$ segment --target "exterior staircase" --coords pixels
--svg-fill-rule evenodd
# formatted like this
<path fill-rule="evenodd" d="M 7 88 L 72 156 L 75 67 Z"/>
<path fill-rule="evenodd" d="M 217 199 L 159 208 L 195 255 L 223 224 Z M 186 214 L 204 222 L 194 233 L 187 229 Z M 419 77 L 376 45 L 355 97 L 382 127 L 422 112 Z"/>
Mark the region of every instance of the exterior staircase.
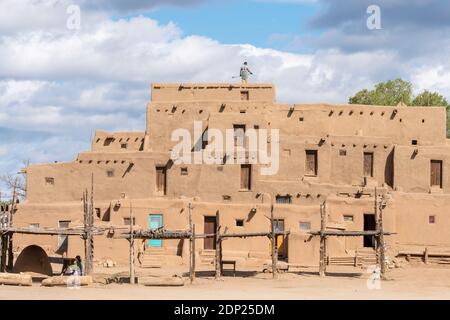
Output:
<path fill-rule="evenodd" d="M 346 266 L 352 266 L 357 267 L 359 266 L 365 268 L 372 265 L 376 265 L 377 261 L 376 256 L 376 251 L 371 248 L 364 248 L 356 250 L 356 251 L 354 256 L 329 256 L 327 259 L 327 265 Z"/>
<path fill-rule="evenodd" d="M 145 252 L 142 261 L 142 268 L 160 268 L 164 265 L 172 264 L 182 264 L 182 257 L 166 251 L 164 248 L 150 248 L 148 247 Z"/>
<path fill-rule="evenodd" d="M 200 264 L 203 265 L 214 265 L 215 261 L 215 256 L 216 252 L 215 250 L 211 250 L 203 249 L 200 253 Z"/>

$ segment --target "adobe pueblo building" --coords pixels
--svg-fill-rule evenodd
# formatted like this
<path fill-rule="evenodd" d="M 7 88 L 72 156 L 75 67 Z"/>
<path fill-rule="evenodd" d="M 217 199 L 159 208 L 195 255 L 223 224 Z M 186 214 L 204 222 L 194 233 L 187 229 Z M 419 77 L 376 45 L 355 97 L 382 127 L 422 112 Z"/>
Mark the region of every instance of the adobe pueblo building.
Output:
<path fill-rule="evenodd" d="M 147 124 L 145 132 L 114 132 L 97 131 L 90 151 L 80 153 L 73 162 L 32 165 L 26 168 L 27 199 L 19 205 L 13 223 L 20 227 L 67 227 L 83 225 L 82 193 L 93 185 L 95 209 L 95 225 L 119 230 L 129 227 L 130 223 L 143 230 L 161 227 L 171 230 L 185 230 L 189 227 L 188 206 L 192 204 L 193 220 L 197 233 L 214 234 L 216 213 L 220 212 L 222 232 L 261 232 L 270 230 L 269 216 L 273 204 L 276 229 L 291 232 L 276 239 L 280 258 L 294 264 L 315 266 L 319 263 L 319 237 L 311 237 L 309 232 L 321 229 L 320 205 L 326 203 L 327 230 L 367 231 L 376 229 L 374 192 L 384 197 L 383 228 L 395 234 L 384 238 L 389 258 L 427 250 L 444 253 L 450 249 L 449 227 L 450 187 L 450 150 L 446 136 L 446 109 L 439 107 L 426 107 L 308 104 L 278 104 L 275 100 L 275 87 L 268 84 L 152 84 L 152 99 L 147 108 Z M 267 132 L 265 144 L 269 152 L 277 145 L 279 165 L 275 174 L 261 174 L 268 164 L 250 163 L 248 148 L 244 155 L 246 163 L 227 163 L 237 155 L 226 152 L 222 163 L 180 163 L 171 156 L 179 140 L 173 141 L 172 135 L 180 129 L 189 132 L 192 148 L 187 153 L 207 150 L 209 132 L 214 129 L 225 137 L 227 129 L 239 132 L 256 131 Z M 16 235 L 13 241 L 16 255 L 30 245 L 37 245 L 52 257 L 83 255 L 85 245 L 79 237 Z M 223 255 L 244 264 L 259 263 L 271 255 L 270 241 L 266 238 L 229 239 L 223 243 Z M 374 242 L 371 236 L 328 238 L 327 250 L 329 260 L 355 257 L 360 252 L 373 253 Z M 109 235 L 95 237 L 95 259 L 100 262 L 108 259 L 124 265 L 129 263 L 129 243 Z M 149 240 L 147 251 L 166 263 L 185 263 L 189 242 L 181 240 Z M 207 263 L 215 246 L 214 239 L 196 239 L 196 250 L 201 261 Z M 233 139 L 224 143 L 248 147 L 247 138 L 241 140 Z M 130 220 L 130 206 L 133 210 L 134 221 Z M 194 130 L 201 131 L 200 140 Z"/>

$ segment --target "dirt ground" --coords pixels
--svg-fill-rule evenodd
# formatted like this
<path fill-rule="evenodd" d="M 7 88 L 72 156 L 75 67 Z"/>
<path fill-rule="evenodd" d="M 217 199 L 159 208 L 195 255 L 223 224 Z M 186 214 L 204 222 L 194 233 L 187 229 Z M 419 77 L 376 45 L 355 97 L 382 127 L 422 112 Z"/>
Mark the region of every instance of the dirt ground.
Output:
<path fill-rule="evenodd" d="M 116 283 L 107 285 L 96 284 L 78 289 L 70 289 L 65 287 L 55 288 L 42 287 L 37 283 L 31 287 L 0 286 L 0 300 L 13 299 L 69 299 L 73 300 L 82 299 L 94 299 L 107 300 L 112 299 L 125 300 L 129 299 L 148 300 L 168 299 L 173 300 L 183 299 L 190 300 L 229 300 L 260 299 L 264 300 L 277 299 L 388 299 L 450 299 L 450 268 L 437 265 L 419 265 L 390 270 L 388 275 L 390 279 L 381 282 L 381 289 L 370 289 L 367 284 L 370 274 L 361 269 L 346 267 L 331 267 L 326 278 L 319 278 L 316 268 L 309 268 L 287 273 L 280 274 L 279 279 L 273 280 L 271 274 L 264 273 L 240 272 L 234 277 L 228 273 L 219 281 L 214 280 L 211 272 L 205 271 L 199 272 L 194 284 L 187 284 L 183 287 L 171 287 L 158 288 Z M 165 268 L 158 270 L 139 270 L 138 276 L 183 274 L 186 270 L 181 268 L 169 270 Z M 106 270 L 95 270 L 104 274 Z M 126 275 L 125 267 L 122 271 Z"/>

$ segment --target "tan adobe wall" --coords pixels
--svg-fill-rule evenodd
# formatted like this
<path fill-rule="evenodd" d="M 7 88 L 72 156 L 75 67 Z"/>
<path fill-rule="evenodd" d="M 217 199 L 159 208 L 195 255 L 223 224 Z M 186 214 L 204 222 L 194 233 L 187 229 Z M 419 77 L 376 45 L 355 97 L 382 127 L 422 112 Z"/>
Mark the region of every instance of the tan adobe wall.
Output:
<path fill-rule="evenodd" d="M 94 139 L 92 140 L 91 151 L 96 152 L 128 152 L 139 151 L 143 150 L 144 146 L 144 142 L 145 132 L 119 132 L 111 133 L 104 131 L 97 130 Z"/>
<path fill-rule="evenodd" d="M 248 92 L 248 99 L 252 101 L 264 101 L 275 102 L 275 89 L 273 85 L 267 84 L 228 84 L 206 83 L 204 84 L 153 84 L 151 90 L 152 94 L 151 99 L 152 102 L 170 101 L 168 102 L 195 101 L 237 101 L 241 100 L 241 92 Z"/>

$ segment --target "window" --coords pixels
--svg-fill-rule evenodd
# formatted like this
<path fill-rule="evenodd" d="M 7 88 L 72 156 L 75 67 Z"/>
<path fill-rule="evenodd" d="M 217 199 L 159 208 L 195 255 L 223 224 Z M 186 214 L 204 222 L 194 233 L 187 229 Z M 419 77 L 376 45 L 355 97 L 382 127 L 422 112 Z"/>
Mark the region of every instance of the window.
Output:
<path fill-rule="evenodd" d="M 126 143 L 122 143 L 121 146 L 122 149 L 127 149 L 128 144 Z"/>
<path fill-rule="evenodd" d="M 188 168 L 186 167 L 182 167 L 181 170 L 181 175 L 185 176 L 188 175 Z"/>
<path fill-rule="evenodd" d="M 346 156 L 347 155 L 347 151 L 343 149 L 342 148 L 339 152 L 339 155 L 342 156 Z"/>
<path fill-rule="evenodd" d="M 126 217 L 124 218 L 123 219 L 124 225 L 130 226 L 130 221 L 131 221 L 130 217 Z M 135 217 L 131 218 L 133 219 L 133 224 L 132 224 L 133 226 L 136 225 L 136 219 Z"/>
<path fill-rule="evenodd" d="M 418 140 L 412 140 L 412 145 L 418 145 Z"/>
<path fill-rule="evenodd" d="M 40 225 L 39 223 L 32 223 L 29 225 L 29 229 L 39 229 Z"/>
<path fill-rule="evenodd" d="M 249 100 L 249 91 L 241 91 L 241 100 Z"/>
<path fill-rule="evenodd" d="M 107 170 L 107 177 L 112 178 L 110 177 L 114 177 L 114 170 L 110 169 L 112 170 Z"/>
<path fill-rule="evenodd" d="M 291 204 L 292 202 L 292 197 L 289 195 L 282 196 L 278 195 L 277 197 L 276 195 L 276 203 L 281 204 Z"/>
<path fill-rule="evenodd" d="M 365 177 L 373 177 L 373 165 L 374 155 L 373 153 L 365 152 L 364 155 L 364 169 L 363 167 L 364 172 L 363 172 Z"/>
<path fill-rule="evenodd" d="M 235 124 L 234 126 L 233 124 L 234 134 L 234 145 L 237 146 L 244 146 L 244 142 L 246 126 L 241 124 Z"/>
<path fill-rule="evenodd" d="M 345 222 L 353 222 L 354 220 L 354 216 L 352 215 L 344 215 L 343 218 Z"/>
<path fill-rule="evenodd" d="M 311 230 L 311 222 L 300 222 L 299 226 L 300 230 L 304 231 L 308 231 Z"/>
<path fill-rule="evenodd" d="M 312 176 L 316 176 L 317 174 L 317 150 L 306 150 L 305 172 L 306 175 Z"/>
<path fill-rule="evenodd" d="M 436 222 L 436 216 L 434 215 L 430 215 L 429 218 L 429 224 L 435 224 Z"/>
<path fill-rule="evenodd" d="M 46 177 L 45 180 L 45 184 L 48 185 L 54 185 L 54 178 L 52 177 Z"/>
<path fill-rule="evenodd" d="M 57 248 L 57 253 L 67 253 L 68 249 L 68 239 L 69 239 L 67 235 L 58 235 L 57 245 L 58 249 Z M 71 221 L 59 221 L 58 223 L 58 227 L 62 229 L 63 228 L 68 228 L 70 224 Z"/>
<path fill-rule="evenodd" d="M 440 188 L 442 188 L 442 161 L 440 160 L 431 160 L 431 169 L 430 173 L 431 187 L 436 186 Z"/>
<path fill-rule="evenodd" d="M 162 195 L 166 195 L 166 167 L 161 167 L 163 166 L 159 167 L 156 167 L 156 192 Z"/>
<path fill-rule="evenodd" d="M 244 227 L 244 220 L 240 219 L 237 219 L 236 222 L 236 226 L 239 227 Z"/>
<path fill-rule="evenodd" d="M 115 139 L 113 137 L 109 137 L 107 138 L 106 138 L 104 142 L 104 146 L 109 146 Z"/>
<path fill-rule="evenodd" d="M 241 190 L 251 190 L 251 165 L 249 164 L 244 164 L 242 165 L 241 166 L 241 174 L 240 176 L 241 178 L 240 182 L 240 186 Z"/>

